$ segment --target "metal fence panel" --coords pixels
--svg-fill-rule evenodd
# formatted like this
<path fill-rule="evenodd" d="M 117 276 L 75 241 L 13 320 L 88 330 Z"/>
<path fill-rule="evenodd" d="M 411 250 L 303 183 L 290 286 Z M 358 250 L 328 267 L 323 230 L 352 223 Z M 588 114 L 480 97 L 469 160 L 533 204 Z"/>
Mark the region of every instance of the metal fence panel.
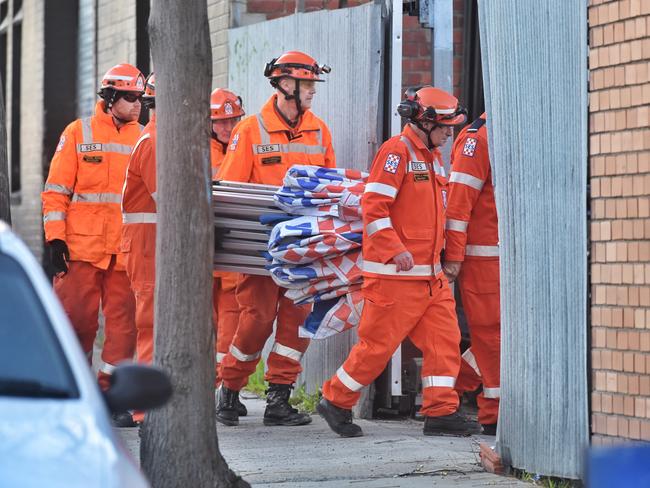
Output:
<path fill-rule="evenodd" d="M 384 34 L 381 5 L 372 3 L 357 7 L 300 14 L 229 30 L 229 88 L 242 96 L 246 113 L 256 113 L 273 92 L 263 73 L 265 64 L 287 50 L 299 50 L 309 53 L 321 64 L 329 64 L 332 68 L 331 74 L 324 75 L 326 82 L 317 84 L 317 93 L 314 99 L 313 111 L 327 123 L 331 131 L 338 166 L 366 170 L 382 140 L 382 127 L 383 67 L 382 62 Z M 332 375 L 343 361 L 356 338 L 353 330 L 325 340 L 313 341 L 303 360 L 304 371 L 299 380 L 311 392 L 317 390 L 325 379 Z"/>
<path fill-rule="evenodd" d="M 588 443 L 587 338 L 587 24 L 586 1 L 541 0 L 534 2 L 480 0 L 480 22 L 491 158 L 495 177 L 501 251 L 501 303 L 502 325 L 501 405 L 497 448 L 511 466 L 535 473 L 573 478 L 581 478 L 584 451 Z"/>

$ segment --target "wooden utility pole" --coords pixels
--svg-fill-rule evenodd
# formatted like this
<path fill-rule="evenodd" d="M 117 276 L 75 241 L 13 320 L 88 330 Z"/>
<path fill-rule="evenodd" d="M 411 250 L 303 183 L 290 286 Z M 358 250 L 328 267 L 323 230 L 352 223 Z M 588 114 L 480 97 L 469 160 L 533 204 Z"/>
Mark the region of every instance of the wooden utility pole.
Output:
<path fill-rule="evenodd" d="M 171 373 L 174 395 L 165 407 L 148 413 L 143 427 L 141 447 L 141 465 L 154 487 L 246 487 L 250 486 L 231 471 L 219 451 L 215 419 L 214 378 L 215 374 L 212 317 L 213 218 L 211 210 L 209 141 L 210 135 L 209 105 L 212 63 L 206 1 L 202 0 L 153 0 L 149 28 L 156 79 L 157 143 L 157 223 L 154 363 Z"/>
<path fill-rule="evenodd" d="M 7 142 L 6 119 L 4 99 L 3 80 L 0 79 L 0 220 L 5 222 L 11 225 L 11 218 L 10 197 L 11 191 L 9 179 L 9 167 L 7 155 Z"/>

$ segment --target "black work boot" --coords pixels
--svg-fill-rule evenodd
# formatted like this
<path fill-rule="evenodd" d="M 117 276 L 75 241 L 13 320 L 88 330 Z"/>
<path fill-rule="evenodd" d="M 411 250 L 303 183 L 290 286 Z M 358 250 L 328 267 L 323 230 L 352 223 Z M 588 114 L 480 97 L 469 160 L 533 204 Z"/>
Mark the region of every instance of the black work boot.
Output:
<path fill-rule="evenodd" d="M 129 428 L 138 426 L 134 421 L 132 415 L 127 411 L 123 412 L 112 413 L 111 417 L 112 423 L 114 427 L 121 428 Z"/>
<path fill-rule="evenodd" d="M 352 422 L 352 411 L 338 407 L 333 404 L 326 399 L 322 398 L 316 408 L 318 412 L 326 421 L 331 429 L 336 433 L 343 437 L 356 437 L 363 436 L 362 428 Z"/>
<path fill-rule="evenodd" d="M 228 388 L 222 384 L 218 390 L 216 414 L 216 420 L 221 423 L 228 426 L 236 426 L 239 422 L 239 418 L 237 406 L 237 403 L 239 392 Z"/>
<path fill-rule="evenodd" d="M 239 395 L 237 395 L 236 400 L 236 409 L 239 417 L 243 417 L 247 416 L 247 408 L 240 400 Z"/>
<path fill-rule="evenodd" d="M 497 427 L 497 423 L 492 423 L 494 424 L 481 424 L 483 431 L 482 433 L 485 435 L 495 436 L 496 434 Z"/>
<path fill-rule="evenodd" d="M 449 415 L 434 417 L 426 416 L 423 431 L 424 435 L 453 435 L 466 436 L 478 433 L 481 431 L 478 423 L 467 418 L 457 411 Z"/>
<path fill-rule="evenodd" d="M 312 420 L 309 414 L 300 413 L 290 405 L 288 401 L 291 393 L 292 385 L 270 383 L 267 392 L 267 403 L 264 415 L 263 424 L 269 426 L 297 426 L 309 424 Z"/>

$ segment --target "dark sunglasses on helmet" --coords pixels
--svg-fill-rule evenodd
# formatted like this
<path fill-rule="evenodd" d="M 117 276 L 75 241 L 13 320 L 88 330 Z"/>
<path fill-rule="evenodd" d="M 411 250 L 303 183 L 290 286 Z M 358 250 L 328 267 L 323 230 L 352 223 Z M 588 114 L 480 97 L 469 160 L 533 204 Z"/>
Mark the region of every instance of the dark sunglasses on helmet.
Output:
<path fill-rule="evenodd" d="M 120 98 L 122 98 L 128 102 L 131 103 L 135 103 L 136 101 L 140 101 L 142 97 L 142 95 L 138 93 L 124 93 L 126 94 L 122 94 Z"/>

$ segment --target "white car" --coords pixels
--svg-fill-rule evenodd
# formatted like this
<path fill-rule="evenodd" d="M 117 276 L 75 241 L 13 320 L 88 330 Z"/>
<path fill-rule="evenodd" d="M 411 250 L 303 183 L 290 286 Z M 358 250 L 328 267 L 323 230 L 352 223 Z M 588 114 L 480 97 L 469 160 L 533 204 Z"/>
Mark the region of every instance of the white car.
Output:
<path fill-rule="evenodd" d="M 109 410 L 144 409 L 161 405 L 172 395 L 168 376 L 154 368 L 133 365 L 117 367 L 111 389 L 102 395 L 65 313 L 38 263 L 24 244 L 0 220 L 0 487 L 108 487 L 146 487 L 150 486 L 111 425 Z"/>

